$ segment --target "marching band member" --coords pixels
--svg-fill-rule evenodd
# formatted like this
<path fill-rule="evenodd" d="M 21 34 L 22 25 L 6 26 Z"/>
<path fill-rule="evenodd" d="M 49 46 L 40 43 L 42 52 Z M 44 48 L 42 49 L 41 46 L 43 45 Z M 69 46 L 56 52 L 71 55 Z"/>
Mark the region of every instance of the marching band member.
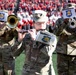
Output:
<path fill-rule="evenodd" d="M 18 43 L 16 43 L 15 47 L 16 51 L 14 52 L 14 56 L 16 57 L 20 55 L 20 54 L 24 49 L 26 57 L 25 62 L 23 66 L 22 75 L 55 75 L 55 74 L 52 61 L 52 54 L 54 51 L 56 47 L 57 41 L 57 39 L 55 35 L 54 34 L 47 31 L 46 28 L 47 25 L 46 24 L 48 20 L 48 17 L 46 16 L 46 12 L 42 10 L 35 10 L 33 13 L 34 28 L 30 30 L 28 30 L 28 33 L 24 32 L 23 33 L 19 32 L 18 35 L 19 33 L 18 38 Z M 21 44 L 18 46 L 16 45 Z"/>

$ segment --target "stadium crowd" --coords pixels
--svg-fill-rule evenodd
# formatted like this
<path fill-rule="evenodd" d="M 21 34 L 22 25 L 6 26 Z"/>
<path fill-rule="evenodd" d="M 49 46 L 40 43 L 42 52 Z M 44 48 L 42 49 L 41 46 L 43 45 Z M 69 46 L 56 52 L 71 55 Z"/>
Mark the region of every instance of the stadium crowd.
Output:
<path fill-rule="evenodd" d="M 28 0 L 21 0 L 19 5 L 19 9 L 18 14 L 20 14 L 21 16 L 19 16 L 20 18 L 21 19 L 19 25 L 22 24 L 28 24 L 28 23 L 32 25 L 32 20 L 30 19 L 26 21 L 26 19 L 23 19 L 23 21 L 21 17 L 22 15 L 23 14 L 26 12 L 29 13 L 25 15 L 29 15 L 27 17 L 29 16 L 30 17 L 32 13 L 32 11 L 37 10 L 42 10 L 47 11 L 47 15 L 49 18 L 49 22 L 47 23 L 51 23 L 54 24 L 54 23 L 57 19 L 61 17 L 62 13 L 61 15 L 61 11 L 65 6 L 66 8 L 66 6 L 68 2 L 67 0 L 61 0 L 63 1 L 55 0 L 56 1 L 50 0 L 30 0 L 32 1 Z M 9 15 L 10 14 L 14 11 L 16 0 L 0 0 L 0 10 L 8 10 L 9 11 Z M 76 1 L 74 0 L 70 0 L 70 2 L 76 3 Z"/>

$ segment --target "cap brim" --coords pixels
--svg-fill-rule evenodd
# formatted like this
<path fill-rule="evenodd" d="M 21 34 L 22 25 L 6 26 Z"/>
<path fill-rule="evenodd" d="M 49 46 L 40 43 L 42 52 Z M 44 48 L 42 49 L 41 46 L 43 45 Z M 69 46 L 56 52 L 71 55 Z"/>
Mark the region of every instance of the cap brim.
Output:
<path fill-rule="evenodd" d="M 48 22 L 48 17 L 43 17 L 38 19 L 34 18 L 33 20 L 36 22 Z"/>

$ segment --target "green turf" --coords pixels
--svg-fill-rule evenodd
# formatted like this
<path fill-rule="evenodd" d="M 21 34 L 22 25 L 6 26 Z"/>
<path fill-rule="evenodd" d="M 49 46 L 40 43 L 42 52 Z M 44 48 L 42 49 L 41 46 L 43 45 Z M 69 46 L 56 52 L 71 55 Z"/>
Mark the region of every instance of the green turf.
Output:
<path fill-rule="evenodd" d="M 17 56 L 15 66 L 16 74 L 17 75 L 21 75 L 21 71 L 24 63 L 25 55 L 23 53 L 18 57 Z"/>
<path fill-rule="evenodd" d="M 56 54 L 53 54 L 53 63 L 56 74 L 57 75 L 58 75 L 57 72 L 57 66 L 56 68 L 57 64 L 57 62 L 56 58 L 57 60 L 56 56 L 57 58 Z"/>
<path fill-rule="evenodd" d="M 23 53 L 18 57 L 16 59 L 16 75 L 21 75 L 21 71 L 24 63 L 25 55 Z M 54 66 L 56 73 L 56 75 L 57 75 L 57 71 L 56 64 L 56 54 L 53 54 L 53 58 Z"/>

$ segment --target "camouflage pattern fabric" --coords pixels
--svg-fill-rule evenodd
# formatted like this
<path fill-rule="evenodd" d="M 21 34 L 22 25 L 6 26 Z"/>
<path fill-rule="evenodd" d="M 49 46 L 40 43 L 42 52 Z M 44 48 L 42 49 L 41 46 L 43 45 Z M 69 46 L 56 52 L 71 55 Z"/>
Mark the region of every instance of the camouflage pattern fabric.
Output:
<path fill-rule="evenodd" d="M 13 56 L 13 51 L 12 48 L 11 48 L 14 44 L 15 43 L 15 34 L 16 34 L 12 29 L 10 30 L 10 28 L 8 29 L 8 27 L 7 26 L 4 26 L 2 29 L 0 29 L 0 75 L 15 75 L 15 60 Z M 9 30 L 9 31 L 8 31 Z"/>
<path fill-rule="evenodd" d="M 76 57 L 63 54 L 57 54 L 57 63 L 58 75 L 76 75 Z"/>
<path fill-rule="evenodd" d="M 34 41 L 31 39 L 29 34 L 26 34 L 26 35 L 20 48 L 17 50 L 16 51 L 14 54 L 15 57 L 16 55 L 16 57 L 21 54 L 22 51 L 25 50 L 25 53 L 26 57 L 22 71 L 22 75 L 55 75 L 55 74 L 52 61 L 52 53 L 55 51 L 50 49 L 52 48 L 50 47 L 55 47 L 53 46 L 43 45 L 42 43 Z M 15 49 L 18 49 L 16 47 L 18 46 L 15 46 Z"/>
<path fill-rule="evenodd" d="M 54 31 L 57 36 L 58 36 L 58 40 L 57 49 L 56 49 L 58 53 L 60 53 L 70 55 L 76 55 L 76 33 L 72 33 L 70 32 L 74 30 L 72 29 L 68 29 L 70 34 L 71 35 L 66 34 L 69 32 L 66 33 L 64 30 L 65 28 L 66 30 L 66 28 L 68 25 L 67 26 L 68 22 L 69 21 L 65 22 L 63 20 L 62 24 L 59 23 L 61 23 L 59 19 L 57 23 L 56 22 L 57 27 L 56 25 L 57 29 L 56 27 L 57 30 Z M 60 25 L 60 26 L 59 27 L 59 25 Z"/>
<path fill-rule="evenodd" d="M 12 55 L 12 52 L 11 47 L 8 43 L 2 44 L 0 42 L 0 75 L 15 75 L 15 61 Z"/>
<path fill-rule="evenodd" d="M 58 30 L 55 30 L 55 33 L 58 37 L 58 41 L 56 49 L 57 55 L 57 65 L 58 75 L 76 75 L 76 33 L 73 32 L 73 29 L 72 29 L 68 27 L 69 25 L 68 24 L 68 20 L 63 21 L 65 20 L 63 20 L 62 24 L 60 21 L 61 20 L 57 21 L 56 26 L 57 24 L 56 29 Z"/>

